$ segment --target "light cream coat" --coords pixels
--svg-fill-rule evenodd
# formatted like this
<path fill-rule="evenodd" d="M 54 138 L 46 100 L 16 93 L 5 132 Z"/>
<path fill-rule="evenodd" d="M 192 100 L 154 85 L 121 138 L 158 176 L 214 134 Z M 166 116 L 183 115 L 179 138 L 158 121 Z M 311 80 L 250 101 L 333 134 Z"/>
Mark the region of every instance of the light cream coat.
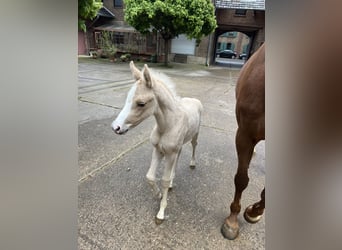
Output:
<path fill-rule="evenodd" d="M 156 217 L 156 223 L 159 224 L 165 219 L 165 209 L 167 205 L 167 199 L 168 189 L 172 187 L 177 163 L 183 144 L 191 141 L 193 149 L 190 167 L 195 168 L 195 152 L 200 125 L 201 115 L 203 108 L 201 102 L 194 98 L 181 98 L 176 95 L 172 85 L 166 77 L 152 73 L 146 64 L 141 72 L 139 71 L 131 60 L 130 68 L 136 81 L 128 94 L 125 105 L 121 112 L 112 124 L 112 128 L 116 134 L 124 134 L 130 129 L 134 127 L 151 115 L 155 116 L 156 124 L 150 137 L 153 148 L 152 159 L 150 167 L 146 176 L 148 181 L 157 197 L 161 198 L 160 209 Z M 157 184 L 156 173 L 157 168 L 164 157 L 166 162 L 161 182 L 161 193 Z"/>

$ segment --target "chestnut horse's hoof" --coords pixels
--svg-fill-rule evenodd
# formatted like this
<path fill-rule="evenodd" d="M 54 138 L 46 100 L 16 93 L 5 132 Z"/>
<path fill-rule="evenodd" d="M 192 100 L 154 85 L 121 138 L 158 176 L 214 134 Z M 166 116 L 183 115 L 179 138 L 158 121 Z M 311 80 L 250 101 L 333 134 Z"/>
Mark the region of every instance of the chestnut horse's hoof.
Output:
<path fill-rule="evenodd" d="M 225 223 L 224 223 L 221 228 L 221 232 L 224 237 L 230 240 L 232 240 L 236 239 L 239 234 L 239 228 L 232 228 Z"/>
<path fill-rule="evenodd" d="M 161 219 L 157 218 L 157 217 L 156 215 L 155 220 L 156 225 L 160 225 L 164 220 L 165 219 Z"/>
<path fill-rule="evenodd" d="M 195 169 L 196 166 L 191 164 L 190 167 L 191 169 Z"/>
<path fill-rule="evenodd" d="M 254 224 L 256 223 L 261 219 L 262 215 L 259 215 L 255 217 L 248 216 L 250 215 L 248 213 L 252 211 L 253 205 L 248 206 L 245 210 L 244 215 L 245 220 L 249 223 Z"/>

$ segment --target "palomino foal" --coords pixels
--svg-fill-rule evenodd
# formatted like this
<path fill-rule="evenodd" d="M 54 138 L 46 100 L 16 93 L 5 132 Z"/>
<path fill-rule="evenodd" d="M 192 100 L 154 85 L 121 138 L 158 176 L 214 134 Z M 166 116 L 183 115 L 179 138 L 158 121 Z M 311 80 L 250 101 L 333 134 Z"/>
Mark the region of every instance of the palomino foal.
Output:
<path fill-rule="evenodd" d="M 239 233 L 239 226 L 237 217 L 241 209 L 240 201 L 243 190 L 247 187 L 249 180 L 248 173 L 248 169 L 255 145 L 261 140 L 265 140 L 265 45 L 262 45 L 246 63 L 241 70 L 239 78 L 237 82 L 236 91 L 236 116 L 238 127 L 236 134 L 236 147 L 238 158 L 238 168 L 234 179 L 235 185 L 235 192 L 234 199 L 230 207 L 231 214 L 226 219 L 221 229 L 222 234 L 229 239 L 235 239 Z M 245 220 L 251 223 L 255 223 L 259 221 L 264 211 L 265 205 L 265 188 L 261 194 L 261 200 L 253 205 L 246 208 L 244 215 Z"/>
<path fill-rule="evenodd" d="M 191 140 L 193 150 L 190 165 L 191 169 L 195 167 L 195 152 L 200 125 L 201 114 L 203 107 L 199 100 L 192 98 L 181 98 L 176 95 L 170 84 L 165 76 L 159 77 L 151 72 L 145 63 L 143 70 L 139 71 L 131 60 L 130 68 L 136 81 L 128 93 L 127 99 L 124 107 L 116 119 L 112 122 L 112 128 L 116 134 L 124 134 L 130 129 L 136 126 L 151 115 L 155 116 L 156 124 L 151 134 L 150 139 L 153 146 L 152 161 L 146 176 L 149 184 L 157 197 L 161 198 L 160 209 L 156 217 L 156 223 L 159 224 L 165 219 L 164 211 L 167 205 L 167 199 L 168 189 L 172 188 L 172 184 L 178 159 L 183 145 Z M 166 162 L 161 182 L 161 193 L 156 182 L 156 171 L 158 166 L 164 157 Z"/>

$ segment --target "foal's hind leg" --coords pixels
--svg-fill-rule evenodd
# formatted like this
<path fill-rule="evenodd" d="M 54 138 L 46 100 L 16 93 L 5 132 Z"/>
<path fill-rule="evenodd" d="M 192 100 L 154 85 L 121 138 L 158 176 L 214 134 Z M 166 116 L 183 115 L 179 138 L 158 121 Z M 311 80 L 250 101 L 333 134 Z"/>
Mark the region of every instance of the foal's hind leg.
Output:
<path fill-rule="evenodd" d="M 255 223 L 259 221 L 260 220 L 265 208 L 265 188 L 264 188 L 261 194 L 261 200 L 258 202 L 246 208 L 244 213 L 244 217 L 247 222 L 251 223 Z"/>
<path fill-rule="evenodd" d="M 236 134 L 236 148 L 238 156 L 238 167 L 237 172 L 234 179 L 235 187 L 235 192 L 234 199 L 230 207 L 231 213 L 226 219 L 221 229 L 223 236 L 231 240 L 235 239 L 239 233 L 239 226 L 238 222 L 237 217 L 241 209 L 240 201 L 243 190 L 247 187 L 249 180 L 248 173 L 248 169 L 249 165 L 253 152 L 254 147 L 256 144 L 248 135 L 247 133 L 243 133 L 239 127 Z"/>
<path fill-rule="evenodd" d="M 170 178 L 170 182 L 169 189 L 172 189 L 174 187 L 173 182 L 175 176 L 175 172 L 177 165 L 177 164 L 173 166 L 171 172 Z M 183 149 L 180 149 L 177 156 L 176 163 L 178 162 L 180 154 L 181 154 L 181 150 Z"/>
<path fill-rule="evenodd" d="M 192 152 L 192 157 L 190 163 L 190 168 L 193 169 L 194 169 L 196 165 L 195 160 L 195 152 L 197 144 L 198 132 L 193 138 L 191 142 L 193 151 Z"/>

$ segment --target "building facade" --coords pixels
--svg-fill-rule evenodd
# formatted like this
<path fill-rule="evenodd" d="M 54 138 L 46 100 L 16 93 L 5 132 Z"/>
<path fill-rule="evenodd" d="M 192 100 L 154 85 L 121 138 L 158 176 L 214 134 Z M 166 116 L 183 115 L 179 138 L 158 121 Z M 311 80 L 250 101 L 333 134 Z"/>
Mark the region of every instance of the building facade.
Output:
<path fill-rule="evenodd" d="M 245 53 L 249 56 L 264 42 L 265 36 L 265 0 L 218 0 L 213 1 L 218 26 L 214 32 L 208 36 L 203 38 L 197 47 L 195 40 L 188 40 L 184 34 L 172 40 L 169 46 L 169 60 L 179 62 L 210 65 L 215 63 L 215 58 L 217 50 L 229 48 L 235 50 L 238 54 Z M 142 35 L 133 28 L 126 24 L 124 20 L 124 5 L 123 0 L 103 0 L 103 6 L 95 19 L 87 23 L 86 43 L 86 49 L 82 49 L 86 53 L 100 48 L 101 34 L 105 31 L 109 31 L 113 42 L 117 48 L 119 53 L 128 53 L 146 56 L 156 55 L 158 60 L 162 61 L 164 51 L 163 47 L 164 43 L 162 39 L 157 33 L 153 33 L 146 36 Z"/>
<path fill-rule="evenodd" d="M 233 0 L 217 0 L 215 4 L 216 4 L 216 15 L 218 27 L 215 32 L 215 39 L 217 40 L 220 35 L 226 32 L 240 32 L 246 35 L 250 40 L 249 44 L 245 51 L 248 55 L 252 54 L 265 41 L 265 1 L 257 0 L 253 1 L 249 0 L 239 0 L 241 1 Z"/>

